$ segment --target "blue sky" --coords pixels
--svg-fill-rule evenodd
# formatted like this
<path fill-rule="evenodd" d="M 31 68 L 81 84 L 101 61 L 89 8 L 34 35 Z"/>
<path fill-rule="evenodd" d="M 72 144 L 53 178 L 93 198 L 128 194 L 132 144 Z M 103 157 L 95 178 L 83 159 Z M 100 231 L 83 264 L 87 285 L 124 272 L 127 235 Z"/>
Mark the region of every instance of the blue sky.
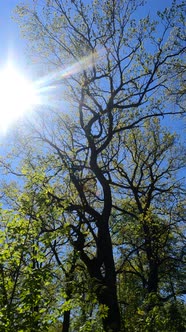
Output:
<path fill-rule="evenodd" d="M 13 13 L 13 11 L 15 7 L 19 2 L 18 0 L 0 0 L 0 65 L 1 67 L 5 65 L 8 60 L 8 58 L 11 58 L 15 62 L 18 67 L 22 67 L 23 66 L 25 62 L 24 47 L 25 45 L 23 40 L 21 37 L 19 30 L 18 24 L 12 19 Z"/>
<path fill-rule="evenodd" d="M 12 19 L 14 9 L 15 9 L 16 5 L 20 4 L 21 0 L 0 0 L 0 71 L 6 64 L 10 59 L 17 68 L 23 72 L 27 72 L 29 66 L 29 62 L 27 58 L 25 53 L 26 45 L 26 41 L 22 38 L 20 33 L 18 24 Z M 170 5 L 171 0 L 147 0 L 146 9 L 142 8 L 139 14 L 143 13 L 145 10 L 144 15 L 150 13 L 153 15 L 157 10 L 161 10 Z M 169 121 L 169 126 L 176 128 L 179 132 L 183 130 L 183 125 L 182 121 L 175 122 Z M 32 0 L 28 0 L 25 2 L 31 2 L 32 4 Z M 44 0 L 37 0 L 42 2 Z M 178 0 L 179 3 L 182 0 Z"/>
<path fill-rule="evenodd" d="M 12 18 L 13 14 L 13 10 L 16 8 L 14 7 L 22 1 L 18 0 L 0 0 L 0 67 L 2 67 L 7 61 L 9 57 L 11 58 L 18 67 L 24 66 L 27 63 L 25 55 L 25 43 L 21 36 L 18 25 Z M 147 4 L 146 8 L 147 12 L 151 12 L 152 13 L 157 10 L 161 10 L 163 8 L 169 5 L 171 1 L 169 0 L 147 0 Z M 38 0 L 41 1 L 43 0 Z"/>

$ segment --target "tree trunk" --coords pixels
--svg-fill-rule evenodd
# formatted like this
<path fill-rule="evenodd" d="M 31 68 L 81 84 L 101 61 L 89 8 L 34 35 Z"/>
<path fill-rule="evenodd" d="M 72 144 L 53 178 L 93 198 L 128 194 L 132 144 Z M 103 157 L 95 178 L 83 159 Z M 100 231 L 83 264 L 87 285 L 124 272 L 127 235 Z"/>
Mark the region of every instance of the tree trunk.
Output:
<path fill-rule="evenodd" d="M 109 230 L 107 224 L 103 222 L 99 228 L 98 235 L 97 252 L 97 256 L 93 259 L 89 259 L 86 254 L 82 250 L 81 257 L 84 262 L 88 268 L 89 274 L 93 281 L 93 287 L 95 291 L 98 301 L 100 305 L 105 305 L 108 309 L 107 317 L 102 319 L 105 332 L 120 332 L 121 327 L 119 306 L 118 303 L 117 294 L 116 279 L 115 266 L 113 256 L 112 245 Z"/>
<path fill-rule="evenodd" d="M 70 310 L 66 311 L 64 313 L 63 323 L 62 332 L 69 332 L 70 322 Z"/>
<path fill-rule="evenodd" d="M 149 266 L 150 268 L 148 282 L 148 291 L 149 295 L 151 293 L 157 293 L 158 285 L 158 267 L 157 263 L 152 261 L 153 262 L 150 262 Z"/>
<path fill-rule="evenodd" d="M 119 332 L 120 330 L 120 313 L 117 298 L 116 292 L 116 288 L 115 287 L 109 288 L 104 285 L 103 284 L 103 288 L 100 295 L 100 293 L 97 294 L 97 295 L 99 303 L 102 304 L 106 305 L 108 309 L 108 312 L 107 317 L 103 318 L 103 325 L 105 332 Z"/>
<path fill-rule="evenodd" d="M 120 314 L 117 296 L 116 278 L 115 265 L 113 255 L 113 251 L 111 239 L 108 224 L 107 222 L 103 222 L 99 228 L 98 235 L 98 250 L 97 254 L 99 262 L 102 262 L 102 267 L 105 269 L 103 277 L 103 289 L 100 295 L 97 295 L 100 303 L 106 305 L 108 308 L 108 316 L 103 319 L 103 326 L 106 332 L 120 332 Z"/>

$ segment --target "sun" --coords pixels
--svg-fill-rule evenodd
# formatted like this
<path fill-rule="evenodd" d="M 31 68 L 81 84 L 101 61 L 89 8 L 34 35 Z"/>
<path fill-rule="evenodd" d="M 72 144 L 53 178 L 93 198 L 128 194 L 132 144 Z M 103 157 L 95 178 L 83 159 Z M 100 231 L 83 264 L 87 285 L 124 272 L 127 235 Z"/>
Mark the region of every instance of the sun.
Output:
<path fill-rule="evenodd" d="M 15 68 L 11 65 L 7 65 L 4 69 L 0 71 L 0 131 L 6 131 L 9 126 L 16 120 L 20 118 L 23 114 L 27 113 L 33 106 L 38 103 L 38 98 L 36 89 L 34 88 L 34 84 L 28 80 Z"/>

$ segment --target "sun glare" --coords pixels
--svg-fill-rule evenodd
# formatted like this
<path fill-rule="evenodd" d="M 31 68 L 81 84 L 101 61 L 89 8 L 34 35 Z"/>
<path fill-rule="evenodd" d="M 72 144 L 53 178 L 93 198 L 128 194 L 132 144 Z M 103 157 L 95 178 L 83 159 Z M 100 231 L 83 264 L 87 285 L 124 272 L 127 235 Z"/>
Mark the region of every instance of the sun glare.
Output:
<path fill-rule="evenodd" d="M 34 105 L 38 103 L 38 99 L 36 90 L 34 88 L 34 84 L 31 83 L 12 66 L 8 65 L 4 70 L 0 71 L 0 131 L 6 131 L 9 126 L 16 120 L 21 116 L 30 110 Z"/>
<path fill-rule="evenodd" d="M 84 69 L 91 67 L 93 62 L 93 54 L 83 58 L 79 61 L 71 65 L 66 68 L 60 69 L 47 75 L 35 82 L 31 82 L 24 77 L 12 63 L 9 63 L 4 69 L 0 70 L 0 135 L 5 132 L 5 133 L 12 123 L 13 123 L 22 116 L 26 114 L 33 109 L 33 106 L 37 104 L 50 106 L 50 105 L 54 106 L 56 103 L 56 92 L 59 85 L 65 79 L 69 77 L 73 74 L 81 72 Z M 103 53 L 100 49 L 100 51 L 94 54 L 94 62 L 99 60 Z M 55 100 L 54 101 L 52 91 L 54 91 Z"/>

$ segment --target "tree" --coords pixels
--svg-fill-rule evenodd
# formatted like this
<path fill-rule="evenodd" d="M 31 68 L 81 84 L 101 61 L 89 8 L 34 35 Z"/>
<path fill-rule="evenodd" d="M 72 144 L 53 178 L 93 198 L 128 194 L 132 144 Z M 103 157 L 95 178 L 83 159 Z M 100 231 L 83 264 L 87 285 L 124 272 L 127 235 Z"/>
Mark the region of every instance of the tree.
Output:
<path fill-rule="evenodd" d="M 117 210 L 121 207 L 117 202 L 118 194 L 111 174 L 115 173 L 120 183 L 124 180 L 118 176 L 126 173 L 126 169 L 120 171 L 120 161 L 116 160 L 128 147 L 122 139 L 125 133 L 143 125 L 145 120 L 172 114 L 183 114 L 183 94 L 179 88 L 182 84 L 184 67 L 182 59 L 184 52 L 183 4 L 173 1 L 171 8 L 166 8 L 163 13 L 158 13 L 156 21 L 149 16 L 137 20 L 136 15 L 138 8 L 143 5 L 142 1 L 133 1 L 113 0 L 98 2 L 89 0 L 86 5 L 82 0 L 67 1 L 52 0 L 44 2 L 42 9 L 35 1 L 32 8 L 25 5 L 18 7 L 17 12 L 25 35 L 28 39 L 31 52 L 35 60 L 42 65 L 47 64 L 51 75 L 45 85 L 56 84 L 61 85 L 65 91 L 58 109 L 53 111 L 44 109 L 38 110 L 37 123 L 30 123 L 26 136 L 26 140 L 42 142 L 43 146 L 42 158 L 32 147 L 31 158 L 26 160 L 22 173 L 27 177 L 25 189 L 30 189 L 35 195 L 35 207 L 40 215 L 49 207 L 57 211 L 58 217 L 60 212 L 60 230 L 67 235 L 68 241 L 86 267 L 93 284 L 100 307 L 105 308 L 103 316 L 103 330 L 115 332 L 121 330 L 121 320 L 117 292 L 116 265 L 114 259 L 110 225 L 113 210 Z M 149 291 L 155 291 L 157 287 L 152 278 L 156 272 L 152 266 L 148 282 Z M 146 239 L 146 252 L 148 255 L 148 235 L 145 231 Z M 65 115 L 65 110 L 71 109 L 70 115 Z M 59 91 L 55 98 L 59 98 Z M 174 108 L 170 106 L 173 102 Z"/>
<path fill-rule="evenodd" d="M 166 317 L 175 305 L 175 311 L 182 306 L 179 299 L 181 294 L 185 294 L 184 279 L 184 265 L 185 245 L 184 236 L 181 230 L 183 226 L 184 218 L 183 208 L 185 197 L 185 189 L 183 183 L 176 177 L 176 173 L 185 163 L 183 153 L 184 149 L 174 134 L 170 134 L 165 128 L 161 128 L 158 119 L 147 119 L 142 128 L 135 128 L 124 135 L 122 143 L 114 161 L 117 166 L 117 172 L 110 173 L 111 182 L 120 198 L 116 200 L 113 212 L 113 237 L 116 248 L 119 247 L 120 255 L 117 272 L 120 283 L 126 286 L 121 286 L 123 301 L 126 306 L 127 318 L 125 322 L 130 332 L 137 323 L 138 331 L 168 331 Z M 179 328 L 170 314 L 168 321 L 172 330 L 184 330 L 183 319 L 180 323 Z M 123 144 L 125 144 L 125 154 L 121 154 Z M 137 313 L 137 320 L 133 319 Z M 164 315 L 164 321 L 160 315 Z"/>
<path fill-rule="evenodd" d="M 1 331 L 34 331 L 38 329 L 45 332 L 48 325 L 49 313 L 54 300 L 53 295 L 53 289 L 51 280 L 51 276 L 47 258 L 43 259 L 46 254 L 46 250 L 43 253 L 38 243 L 37 232 L 30 220 L 25 218 L 14 211 L 6 210 L 1 210 L 1 232 L 0 237 L 1 255 L 0 278 L 1 297 L 0 298 L 0 312 L 1 320 L 0 327 Z M 50 325 L 52 320 L 50 316 Z M 48 299 L 46 295 L 50 296 Z"/>
<path fill-rule="evenodd" d="M 130 250 L 128 253 L 127 241 L 131 251 L 139 251 L 139 258 L 144 251 L 148 262 L 149 275 L 143 279 L 144 285 L 149 293 L 153 292 L 157 293 L 158 287 L 158 283 L 161 279 L 158 274 L 158 270 L 162 263 L 166 263 L 170 270 L 173 270 L 172 262 L 176 261 L 182 260 L 184 252 L 180 247 L 183 243 L 180 233 L 181 226 L 184 220 L 184 216 L 183 212 L 185 188 L 181 181 L 176 177 L 176 172 L 184 166 L 185 162 L 183 154 L 184 147 L 180 148 L 175 142 L 176 136 L 170 133 L 164 128 L 160 128 L 160 123 L 157 118 L 144 121 L 143 129 L 135 128 L 123 136 L 123 144 L 125 144 L 125 155 L 120 154 L 123 148 L 115 155 L 114 165 L 115 164 L 118 172 L 114 168 L 114 173 L 110 172 L 110 183 L 117 189 L 121 198 L 120 202 L 121 207 L 116 200 L 115 210 L 126 215 L 130 216 L 128 224 L 122 224 L 124 235 L 124 250 L 130 257 Z M 177 249 L 176 241 L 179 244 Z M 170 257 L 170 253 L 175 257 Z M 173 239 L 175 236 L 175 244 Z M 127 197 L 126 201 L 123 200 Z"/>
<path fill-rule="evenodd" d="M 92 283 L 89 279 L 83 265 L 79 260 L 77 253 L 70 245 L 69 240 L 69 230 L 64 224 L 60 217 L 62 210 L 57 207 L 50 206 L 45 190 L 40 190 L 44 180 L 42 168 L 34 167 L 33 160 L 27 158 L 23 163 L 23 167 L 20 172 L 16 172 L 16 176 L 25 176 L 24 188 L 15 186 L 15 183 L 5 184 L 3 188 L 4 194 L 4 202 L 8 210 L 2 210 L 2 216 L 6 215 L 1 222 L 2 236 L 0 240 L 1 246 L 1 255 L 2 271 L 0 280 L 2 285 L 2 297 L 0 301 L 3 319 L 2 326 L 6 331 L 13 330 L 17 331 L 21 329 L 25 331 L 56 331 L 58 328 L 64 332 L 71 331 L 78 331 L 80 323 L 82 326 L 82 331 L 88 331 L 94 329 L 97 331 L 103 331 L 99 326 L 100 321 L 95 315 L 95 308 L 96 304 L 94 292 L 91 288 Z M 78 318 L 73 318 L 70 325 L 70 312 L 78 314 Z M 93 316 L 91 320 L 86 321 L 87 315 Z M 9 163 L 5 169 L 11 172 Z M 42 157 L 42 165 L 46 165 Z M 15 264 L 18 260 L 18 266 Z"/>

